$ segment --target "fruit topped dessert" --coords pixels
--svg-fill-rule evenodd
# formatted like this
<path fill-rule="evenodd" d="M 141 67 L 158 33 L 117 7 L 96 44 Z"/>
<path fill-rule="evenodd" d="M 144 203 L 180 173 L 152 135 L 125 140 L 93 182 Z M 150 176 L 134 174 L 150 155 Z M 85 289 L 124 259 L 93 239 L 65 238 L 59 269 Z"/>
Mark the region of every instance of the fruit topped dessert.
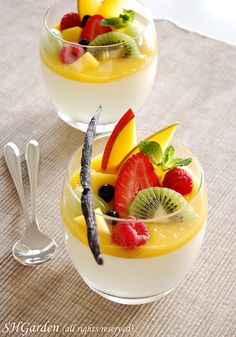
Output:
<path fill-rule="evenodd" d="M 99 104 L 103 104 L 103 113 L 100 120 L 100 124 L 112 124 L 111 128 L 105 127 L 111 130 L 126 109 L 134 102 L 137 109 L 143 104 L 149 93 L 154 80 L 157 61 L 157 45 L 155 28 L 147 8 L 137 0 L 89 0 L 61 0 L 46 12 L 40 50 L 44 80 L 52 100 L 56 106 L 59 116 L 68 123 L 85 131 L 88 123 L 91 118 L 91 111 L 94 111 Z M 83 129 L 82 123 L 87 125 Z M 99 132 L 104 131 L 98 127 Z M 117 102 L 114 107 L 114 100 Z"/>
<path fill-rule="evenodd" d="M 104 214 L 104 218 L 98 217 L 98 227 L 100 239 L 104 252 L 114 255 L 132 257 L 147 257 L 162 254 L 187 242 L 202 227 L 202 220 L 199 214 L 200 201 L 194 208 L 191 202 L 199 192 L 201 185 L 201 177 L 197 177 L 190 167 L 194 158 L 175 156 L 175 149 L 173 145 L 168 145 L 178 125 L 177 123 L 171 125 L 139 142 L 137 141 L 135 123 L 135 116 L 130 108 L 120 120 L 109 137 L 105 145 L 104 151 L 93 157 L 91 161 L 91 184 L 94 200 L 95 213 Z M 73 204 L 73 208 L 76 213 L 74 218 L 76 225 L 70 224 L 71 232 L 79 231 L 84 227 L 85 221 L 80 204 L 76 210 Z M 70 184 L 80 202 L 82 193 L 80 169 L 71 176 Z M 87 238 L 82 232 L 78 235 L 85 244 Z"/>
<path fill-rule="evenodd" d="M 179 124 L 175 123 L 154 133 L 136 130 L 134 113 L 130 108 L 119 121 L 110 135 L 100 136 L 93 140 L 97 114 L 89 125 L 83 148 L 79 149 L 73 157 L 69 166 L 62 201 L 62 216 L 65 226 L 66 240 L 69 253 L 74 264 L 90 287 L 115 296 L 133 297 L 148 296 L 170 290 L 178 284 L 187 273 L 198 255 L 204 234 L 207 212 L 207 199 L 202 169 L 196 157 L 180 142 L 172 138 Z M 81 160 L 81 168 L 77 167 Z"/>
<path fill-rule="evenodd" d="M 141 22 L 138 14 L 133 9 L 126 9 L 130 2 L 126 0 L 111 0 L 97 1 L 78 0 L 78 11 L 74 12 L 65 13 L 62 17 L 59 22 L 55 22 L 52 28 L 48 27 L 49 31 L 45 32 L 42 42 L 41 54 L 43 60 L 48 67 L 62 75 L 69 78 L 85 81 L 105 81 L 115 79 L 136 71 L 145 66 L 155 52 L 155 47 L 150 44 L 142 35 L 146 24 Z M 113 60 L 113 65 L 112 69 L 109 61 Z"/>
<path fill-rule="evenodd" d="M 175 123 L 154 133 L 136 130 L 134 113 L 130 108 L 118 122 L 110 135 L 99 136 L 94 139 L 96 125 L 101 107 L 89 123 L 83 146 L 73 156 L 69 164 L 62 197 L 61 212 L 64 224 L 65 242 L 72 261 L 87 284 L 101 295 L 120 303 L 128 303 L 132 304 L 145 303 L 162 296 L 177 286 L 189 272 L 199 252 L 203 240 L 207 215 L 207 200 L 203 172 L 198 160 L 186 146 L 172 137 L 179 124 Z"/>

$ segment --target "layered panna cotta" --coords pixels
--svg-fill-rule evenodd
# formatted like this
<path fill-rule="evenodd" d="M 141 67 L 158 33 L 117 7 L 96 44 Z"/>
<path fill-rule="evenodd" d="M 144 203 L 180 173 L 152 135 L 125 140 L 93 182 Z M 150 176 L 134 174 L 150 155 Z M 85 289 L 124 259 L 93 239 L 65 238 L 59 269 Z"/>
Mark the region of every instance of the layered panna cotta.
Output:
<path fill-rule="evenodd" d="M 91 186 L 93 193 L 97 227 L 100 245 L 104 260 L 104 265 L 100 266 L 96 263 L 88 245 L 86 220 L 82 214 L 81 203 L 81 195 L 83 190 L 81 186 L 79 162 L 81 157 L 81 149 L 74 155 L 69 166 L 67 180 L 64 190 L 61 207 L 66 243 L 71 260 L 87 284 L 93 289 L 102 295 L 117 302 L 134 304 L 147 302 L 162 296 L 174 288 L 181 282 L 191 269 L 198 254 L 203 240 L 207 215 L 207 199 L 202 170 L 198 161 L 184 145 L 177 141 L 172 141 L 173 146 L 169 144 L 176 129 L 177 123 L 151 135 L 141 134 L 142 142 L 137 142 L 135 126 L 135 120 L 132 110 L 128 110 L 118 123 L 110 136 L 99 137 L 93 144 L 93 157 L 91 163 Z"/>
<path fill-rule="evenodd" d="M 146 99 L 151 89 L 154 80 L 157 61 L 157 51 L 155 30 L 151 19 L 145 16 L 145 10 L 137 6 L 135 10 L 129 9 L 129 1 L 114 0 L 111 7 L 111 0 L 89 2 L 84 0 L 79 0 L 78 5 L 78 12 L 66 13 L 58 23 L 54 22 L 50 25 L 46 18 L 46 26 L 42 36 L 40 52 L 41 56 L 43 77 L 50 96 L 60 116 L 67 122 L 76 126 L 76 122 L 84 124 L 88 123 L 99 104 L 103 104 L 103 113 L 98 124 L 105 125 L 114 124 L 129 107 L 135 102 L 134 109 L 140 108 Z M 50 10 L 47 15 L 50 17 Z"/>

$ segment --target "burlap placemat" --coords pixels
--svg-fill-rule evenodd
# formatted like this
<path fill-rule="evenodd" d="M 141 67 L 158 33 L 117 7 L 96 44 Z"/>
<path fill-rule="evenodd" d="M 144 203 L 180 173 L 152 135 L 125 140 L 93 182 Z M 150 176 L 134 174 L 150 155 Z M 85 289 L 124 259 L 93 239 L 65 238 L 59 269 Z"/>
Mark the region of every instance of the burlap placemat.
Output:
<path fill-rule="evenodd" d="M 236 246 L 235 227 L 236 165 L 236 83 L 236 47 L 212 40 L 181 29 L 165 21 L 157 22 L 159 45 L 159 66 L 154 87 L 147 103 L 138 116 L 138 126 L 149 129 L 157 129 L 177 119 L 181 124 L 177 136 L 190 145 L 200 158 L 206 173 L 209 195 L 209 218 L 207 234 L 201 254 L 191 273 L 174 293 L 155 303 L 139 306 L 126 306 L 115 304 L 100 297 L 88 289 L 72 265 L 63 246 L 60 226 L 59 201 L 63 177 L 68 158 L 81 143 L 82 134 L 63 123 L 57 116 L 44 88 L 40 74 L 38 44 L 43 14 L 51 1 L 32 1 L 8 0 L 1 3 L 0 37 L 1 41 L 0 96 L 1 100 L 0 115 L 0 133 L 1 221 L 0 318 L 0 335 L 21 336 L 20 329 L 24 323 L 33 330 L 49 321 L 54 326 L 55 332 L 27 332 L 31 336 L 63 336 L 63 326 L 68 327 L 64 335 L 106 336 L 113 328 L 112 336 L 211 337 L 236 336 L 236 311 L 235 303 L 236 263 L 235 258 Z M 36 268 L 25 267 L 16 263 L 11 256 L 11 248 L 22 232 L 23 226 L 22 214 L 16 193 L 3 158 L 3 146 L 8 141 L 17 142 L 23 154 L 26 141 L 33 138 L 40 142 L 42 154 L 39 188 L 38 214 L 42 229 L 56 239 L 60 243 L 58 256 L 51 262 Z M 24 164 L 23 171 L 25 183 L 29 195 L 28 181 Z M 82 328 L 79 333 L 72 332 L 72 323 Z"/>

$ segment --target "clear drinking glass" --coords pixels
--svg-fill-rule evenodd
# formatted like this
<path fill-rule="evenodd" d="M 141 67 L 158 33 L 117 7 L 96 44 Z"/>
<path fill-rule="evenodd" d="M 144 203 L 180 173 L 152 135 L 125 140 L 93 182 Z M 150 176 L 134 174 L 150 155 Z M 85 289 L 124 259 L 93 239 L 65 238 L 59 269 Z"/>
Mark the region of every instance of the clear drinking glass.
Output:
<path fill-rule="evenodd" d="M 58 115 L 67 123 L 76 128 L 86 131 L 88 123 L 97 107 L 101 104 L 103 107 L 103 112 L 97 128 L 98 133 L 111 131 L 114 127 L 114 124 L 119 120 L 123 113 L 131 107 L 136 111 L 143 105 L 151 89 L 155 76 L 157 61 L 157 43 L 155 27 L 149 11 L 145 5 L 137 0 L 131 0 L 128 9 L 133 9 L 136 13 L 136 18 L 138 26 L 137 32 L 132 34 L 133 43 L 138 54 L 125 57 L 122 51 L 128 46 L 130 49 L 130 42 L 122 42 L 116 45 L 98 46 L 81 46 L 86 47 L 86 51 L 95 56 L 95 62 L 92 62 L 90 58 L 82 65 L 77 62 L 70 64 L 63 64 L 60 60 L 59 54 L 61 49 L 64 45 L 78 45 L 78 43 L 71 43 L 62 39 L 61 36 L 55 35 L 51 29 L 59 22 L 64 14 L 71 12 L 77 12 L 77 1 L 73 0 L 61 0 L 47 10 L 45 15 L 43 29 L 40 46 L 40 52 L 43 78 L 49 95 L 56 108 Z"/>
<path fill-rule="evenodd" d="M 150 302 L 165 296 L 179 285 L 190 271 L 200 251 L 204 236 L 207 218 L 207 196 L 203 170 L 198 160 L 194 155 L 183 143 L 175 139 L 171 142 L 175 148 L 177 157 L 193 157 L 192 163 L 188 166 L 198 183 L 198 188 L 193 197 L 189 202 L 196 214 L 196 218 L 192 220 L 187 219 L 182 222 L 175 221 L 180 211 L 154 219 L 138 220 L 145 223 L 150 233 L 150 242 L 133 249 L 125 249 L 113 242 L 111 238 L 112 227 L 121 221 L 129 221 L 112 217 L 96 212 L 96 216 L 101 250 L 104 258 L 104 266 L 97 265 L 88 246 L 86 224 L 78 221 L 78 210 L 81 209 L 80 200 L 71 186 L 71 179 L 80 169 L 81 152 L 82 148 L 78 149 L 72 157 L 68 166 L 64 182 L 61 203 L 61 214 L 63 221 L 63 232 L 68 253 L 75 267 L 89 287 L 97 293 L 108 299 L 119 303 L 130 304 L 140 304 Z M 101 135 L 96 138 L 93 145 L 93 157 L 102 152 L 107 141 L 109 135 Z M 138 139 L 142 140 L 149 136 L 151 132 L 138 131 Z M 186 210 L 182 208 L 181 212 Z"/>

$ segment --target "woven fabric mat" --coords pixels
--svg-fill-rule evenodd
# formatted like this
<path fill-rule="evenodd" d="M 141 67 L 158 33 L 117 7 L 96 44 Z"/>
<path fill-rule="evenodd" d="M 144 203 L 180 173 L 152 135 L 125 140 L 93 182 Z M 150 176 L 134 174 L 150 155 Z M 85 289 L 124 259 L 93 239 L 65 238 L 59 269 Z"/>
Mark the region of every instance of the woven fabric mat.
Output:
<path fill-rule="evenodd" d="M 138 306 L 126 306 L 113 303 L 100 297 L 91 291 L 84 283 L 70 261 L 63 245 L 60 225 L 59 202 L 64 172 L 70 155 L 82 143 L 83 134 L 69 127 L 58 118 L 45 90 L 40 73 L 38 44 L 43 14 L 52 1 L 8 0 L 1 2 L 0 37 L 1 41 L 0 94 L 1 105 L 0 110 L 0 186 L 1 190 L 0 217 L 1 242 L 0 249 L 0 335 L 20 336 L 21 323 L 31 323 L 31 330 L 49 321 L 54 326 L 55 332 L 27 332 L 31 336 L 62 336 L 64 327 L 66 336 L 105 336 L 109 334 L 113 336 L 210 337 L 236 336 L 236 217 L 235 208 L 236 186 L 236 47 L 212 40 L 182 29 L 166 21 L 157 21 L 159 45 L 159 66 L 154 87 L 147 103 L 138 116 L 138 127 L 155 130 L 177 120 L 181 123 L 177 135 L 195 151 L 203 165 L 208 183 L 209 199 L 209 219 L 206 237 L 201 253 L 191 273 L 173 293 L 155 303 Z M 23 219 L 17 195 L 3 158 L 3 145 L 10 140 L 19 145 L 22 153 L 24 183 L 29 197 L 29 187 L 23 155 L 26 142 L 31 139 L 37 139 L 41 145 L 41 169 L 40 173 L 38 214 L 42 229 L 60 243 L 58 256 L 49 263 L 36 268 L 25 267 L 16 263 L 11 256 L 11 247 L 23 231 Z M 80 333 L 69 332 L 73 323 L 82 329 Z"/>

